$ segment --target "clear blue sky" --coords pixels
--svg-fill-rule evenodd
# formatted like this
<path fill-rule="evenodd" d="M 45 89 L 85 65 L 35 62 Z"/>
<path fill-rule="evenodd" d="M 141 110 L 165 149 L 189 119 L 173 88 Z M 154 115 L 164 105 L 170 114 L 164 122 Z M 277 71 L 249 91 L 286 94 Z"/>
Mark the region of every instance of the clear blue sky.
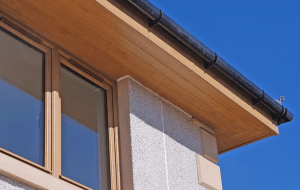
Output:
<path fill-rule="evenodd" d="M 223 186 L 224 190 L 284 190 L 300 190 L 300 128 L 299 124 L 300 88 L 300 0 L 287 0 L 283 1 L 273 0 L 254 0 L 250 1 L 232 0 L 149 0 L 156 6 L 214 51 L 272 97 L 277 99 L 284 95 L 286 99 L 283 103 L 295 116 L 293 121 L 279 126 L 280 135 L 269 138 L 221 155 L 219 165 L 221 169 Z"/>

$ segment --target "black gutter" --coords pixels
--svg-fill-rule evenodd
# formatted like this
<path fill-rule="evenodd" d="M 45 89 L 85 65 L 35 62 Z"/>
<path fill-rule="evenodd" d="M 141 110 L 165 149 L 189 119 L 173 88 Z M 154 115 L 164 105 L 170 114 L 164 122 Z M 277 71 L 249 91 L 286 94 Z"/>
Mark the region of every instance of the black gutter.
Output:
<path fill-rule="evenodd" d="M 281 105 L 253 83 L 229 64 L 214 52 L 197 39 L 174 21 L 147 0 L 125 0 L 134 6 L 149 18 L 149 27 L 156 25 L 158 25 L 164 29 L 172 35 L 197 54 L 203 59 L 205 64 L 205 68 L 208 68 L 212 66 L 216 68 L 237 84 L 251 95 L 254 104 L 261 103 L 270 110 L 273 119 L 277 119 L 278 125 L 287 122 L 291 121 L 294 117 L 292 113 Z"/>

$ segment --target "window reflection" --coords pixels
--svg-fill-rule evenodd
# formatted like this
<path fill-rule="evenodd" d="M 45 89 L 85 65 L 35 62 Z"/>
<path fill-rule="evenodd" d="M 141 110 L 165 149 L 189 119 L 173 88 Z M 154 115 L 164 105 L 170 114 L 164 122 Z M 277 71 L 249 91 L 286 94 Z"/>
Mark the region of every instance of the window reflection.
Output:
<path fill-rule="evenodd" d="M 4 29 L 0 27 L 0 147 L 11 152 L 38 164 L 44 165 L 44 54 L 21 40 L 17 37 L 9 33 Z"/>
<path fill-rule="evenodd" d="M 109 183 L 108 176 L 108 160 L 107 147 L 106 100 L 106 91 L 86 79 L 79 76 L 64 66 L 61 69 L 61 89 L 62 111 L 62 175 L 82 184 L 93 189 L 108 189 Z"/>

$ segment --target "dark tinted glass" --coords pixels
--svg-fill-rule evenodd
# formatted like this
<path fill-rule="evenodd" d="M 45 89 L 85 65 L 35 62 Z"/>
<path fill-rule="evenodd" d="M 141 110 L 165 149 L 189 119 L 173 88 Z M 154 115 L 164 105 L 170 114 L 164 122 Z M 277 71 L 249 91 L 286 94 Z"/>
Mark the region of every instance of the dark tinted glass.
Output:
<path fill-rule="evenodd" d="M 40 165 L 44 165 L 44 54 L 13 36 L 0 27 L 0 147 L 27 159 Z"/>
<path fill-rule="evenodd" d="M 107 139 L 106 120 L 106 91 L 74 73 L 63 66 L 61 72 L 61 89 L 62 111 L 62 175 L 82 184 L 93 189 L 105 190 L 109 188 L 108 169 Z"/>

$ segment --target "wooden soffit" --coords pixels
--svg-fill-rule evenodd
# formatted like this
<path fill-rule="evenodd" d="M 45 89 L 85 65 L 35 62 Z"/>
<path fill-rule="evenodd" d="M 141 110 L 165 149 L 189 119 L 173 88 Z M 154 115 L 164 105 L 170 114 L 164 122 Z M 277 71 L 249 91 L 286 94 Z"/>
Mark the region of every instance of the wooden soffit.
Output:
<path fill-rule="evenodd" d="M 115 80 L 127 75 L 131 76 L 153 91 L 211 127 L 215 128 L 219 154 L 270 136 L 279 134 L 276 122 L 272 120 L 269 112 L 258 106 L 253 106 L 250 97 L 225 77 L 209 69 L 205 69 L 202 60 L 187 49 L 164 31 L 157 27 L 149 29 L 147 19 L 124 1 L 110 0 L 28 0 L 24 1 L 16 0 L 0 0 L 0 7 L 2 14 L 21 23 L 33 32 L 44 37 L 85 62 L 95 69 L 100 71 Z"/>

